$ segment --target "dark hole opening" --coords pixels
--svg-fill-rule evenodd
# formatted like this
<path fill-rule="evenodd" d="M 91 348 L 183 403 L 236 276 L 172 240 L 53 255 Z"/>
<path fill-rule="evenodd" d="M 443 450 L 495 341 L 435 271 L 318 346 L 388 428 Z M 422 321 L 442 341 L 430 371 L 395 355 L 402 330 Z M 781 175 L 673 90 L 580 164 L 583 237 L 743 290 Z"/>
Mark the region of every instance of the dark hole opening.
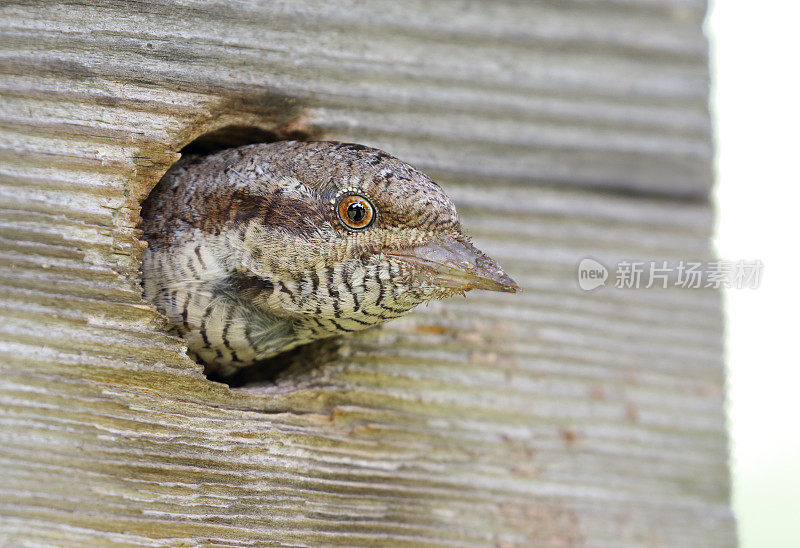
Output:
<path fill-rule="evenodd" d="M 225 149 L 238 147 L 250 144 L 272 142 L 281 139 L 276 132 L 256 127 L 232 125 L 202 135 L 181 149 L 181 154 L 194 154 L 207 155 Z"/>
<path fill-rule="evenodd" d="M 300 379 L 308 377 L 310 373 L 339 358 L 342 344 L 341 336 L 312 342 L 238 370 L 233 375 L 223 376 L 212 371 L 205 374 L 209 380 L 226 384 L 232 388 L 251 387 L 260 385 L 277 384 L 286 379 Z"/>

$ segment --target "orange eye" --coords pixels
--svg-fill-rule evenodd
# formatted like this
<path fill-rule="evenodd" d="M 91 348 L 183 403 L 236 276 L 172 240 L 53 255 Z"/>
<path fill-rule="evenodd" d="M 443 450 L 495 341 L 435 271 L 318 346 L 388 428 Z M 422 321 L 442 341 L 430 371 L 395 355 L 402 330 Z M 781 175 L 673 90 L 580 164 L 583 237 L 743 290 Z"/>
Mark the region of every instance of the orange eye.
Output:
<path fill-rule="evenodd" d="M 363 196 L 356 194 L 350 194 L 342 198 L 339 203 L 337 210 L 340 221 L 348 228 L 354 230 L 362 230 L 367 228 L 371 225 L 375 218 L 375 209 L 371 202 Z"/>

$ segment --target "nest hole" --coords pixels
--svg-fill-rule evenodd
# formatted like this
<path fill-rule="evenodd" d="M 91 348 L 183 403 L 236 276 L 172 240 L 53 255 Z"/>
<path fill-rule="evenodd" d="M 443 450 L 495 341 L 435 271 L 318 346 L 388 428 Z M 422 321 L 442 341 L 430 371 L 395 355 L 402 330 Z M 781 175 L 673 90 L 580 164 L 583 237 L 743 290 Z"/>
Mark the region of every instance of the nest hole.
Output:
<path fill-rule="evenodd" d="M 229 125 L 202 135 L 190 142 L 180 150 L 181 155 L 191 154 L 208 155 L 225 149 L 234 148 L 250 144 L 271 142 L 282 140 L 277 132 L 257 127 L 237 125 Z"/>
<path fill-rule="evenodd" d="M 327 365 L 338 361 L 343 355 L 342 337 L 331 338 L 318 340 L 285 352 L 243 368 L 230 375 L 221 375 L 215 372 L 206 372 L 206 376 L 209 380 L 225 384 L 232 388 L 253 388 L 258 386 L 291 384 L 298 385 L 313 378 L 321 370 Z"/>
<path fill-rule="evenodd" d="M 202 366 L 207 378 L 213 381 L 222 383 L 234 388 L 243 388 L 276 383 L 301 381 L 325 364 L 335 360 L 340 356 L 340 343 L 338 337 L 316 341 L 240 369 L 229 375 L 224 375 L 209 367 L 199 359 L 194 360 Z M 266 143 L 284 140 L 306 140 L 319 137 L 319 133 L 303 120 L 295 120 L 274 129 L 270 129 L 254 126 L 232 124 L 204 133 L 184 146 L 180 151 L 182 156 L 189 154 L 205 156 L 224 150 L 257 143 Z M 151 213 L 147 203 L 158 193 L 158 184 L 142 202 L 142 218 Z"/>

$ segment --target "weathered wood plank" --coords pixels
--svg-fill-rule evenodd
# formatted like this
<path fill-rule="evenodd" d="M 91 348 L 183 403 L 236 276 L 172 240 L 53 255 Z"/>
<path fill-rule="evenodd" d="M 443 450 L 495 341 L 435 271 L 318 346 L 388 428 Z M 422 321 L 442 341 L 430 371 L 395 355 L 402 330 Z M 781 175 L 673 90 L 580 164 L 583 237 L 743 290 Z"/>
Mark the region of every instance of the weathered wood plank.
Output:
<path fill-rule="evenodd" d="M 590 255 L 610 265 L 622 259 L 709 260 L 713 214 L 705 199 L 711 182 L 706 46 L 701 30 L 706 2 L 691 0 L 575 0 L 567 2 L 119 2 L 9 2 L 0 7 L 0 524 L 0 543 L 54 545 L 445 545 L 728 546 L 735 542 L 729 505 L 719 293 L 709 290 L 578 290 L 576 262 Z M 355 140 L 384 148 L 432 173 L 454 198 L 471 233 L 528 290 L 520 295 L 477 294 L 433 305 L 385 326 L 322 349 L 323 366 L 236 390 L 207 380 L 139 295 L 138 204 L 187 143 L 206 132 L 232 124 L 256 126 L 281 136 L 306 135 Z"/>
<path fill-rule="evenodd" d="M 632 3 L 577 2 L 566 5 L 483 3 L 347 3 L 326 7 L 325 2 L 257 3 L 145 2 L 131 9 L 127 2 L 59 3 L 44 9 L 37 3 L 11 4 L 4 9 L 4 57 L 13 68 L 35 81 L 17 88 L 26 97 L 38 88 L 49 97 L 29 113 L 44 119 L 75 116 L 103 98 L 95 133 L 122 117 L 139 129 L 140 137 L 163 141 L 163 132 L 184 130 L 189 120 L 176 123 L 171 117 L 189 113 L 172 110 L 169 99 L 182 92 L 192 95 L 177 102 L 227 113 L 231 108 L 208 106 L 226 97 L 255 102 L 277 92 L 300 101 L 327 132 L 386 145 L 423 167 L 445 169 L 460 175 L 504 176 L 522 181 L 555 182 L 650 190 L 679 195 L 704 195 L 711 181 L 705 40 L 700 31 L 704 3 L 655 2 L 632 8 Z M 139 99 L 138 112 L 126 110 L 129 88 Z M 83 93 L 63 84 L 63 78 L 80 81 Z"/>

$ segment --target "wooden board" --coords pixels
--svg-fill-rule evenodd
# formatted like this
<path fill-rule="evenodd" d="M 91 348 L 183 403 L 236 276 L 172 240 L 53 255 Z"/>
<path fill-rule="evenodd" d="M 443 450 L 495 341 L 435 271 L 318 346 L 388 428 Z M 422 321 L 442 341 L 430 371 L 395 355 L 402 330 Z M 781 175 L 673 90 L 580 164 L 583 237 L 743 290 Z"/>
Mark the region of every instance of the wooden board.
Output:
<path fill-rule="evenodd" d="M 131 2 L 99 0 L 91 2 L 5 2 L 0 11 L 0 543 L 42 545 L 250 546 L 261 545 L 729 546 L 736 543 L 729 503 L 720 294 L 709 290 L 579 290 L 576 263 L 589 255 L 611 266 L 619 260 L 710 260 L 713 214 L 707 200 L 711 177 L 707 48 L 701 29 L 706 2 L 690 0 L 586 0 L 523 2 Z M 315 136 L 377 145 L 429 172 L 454 197 L 470 234 L 527 289 L 520 295 L 478 293 L 422 308 L 407 317 L 321 349 L 309 359 L 325 363 L 286 374 L 276 383 L 233 388 L 208 381 L 139 296 L 138 204 L 187 143 L 206 133 L 230 125 L 256 128 L 280 138 Z"/>

